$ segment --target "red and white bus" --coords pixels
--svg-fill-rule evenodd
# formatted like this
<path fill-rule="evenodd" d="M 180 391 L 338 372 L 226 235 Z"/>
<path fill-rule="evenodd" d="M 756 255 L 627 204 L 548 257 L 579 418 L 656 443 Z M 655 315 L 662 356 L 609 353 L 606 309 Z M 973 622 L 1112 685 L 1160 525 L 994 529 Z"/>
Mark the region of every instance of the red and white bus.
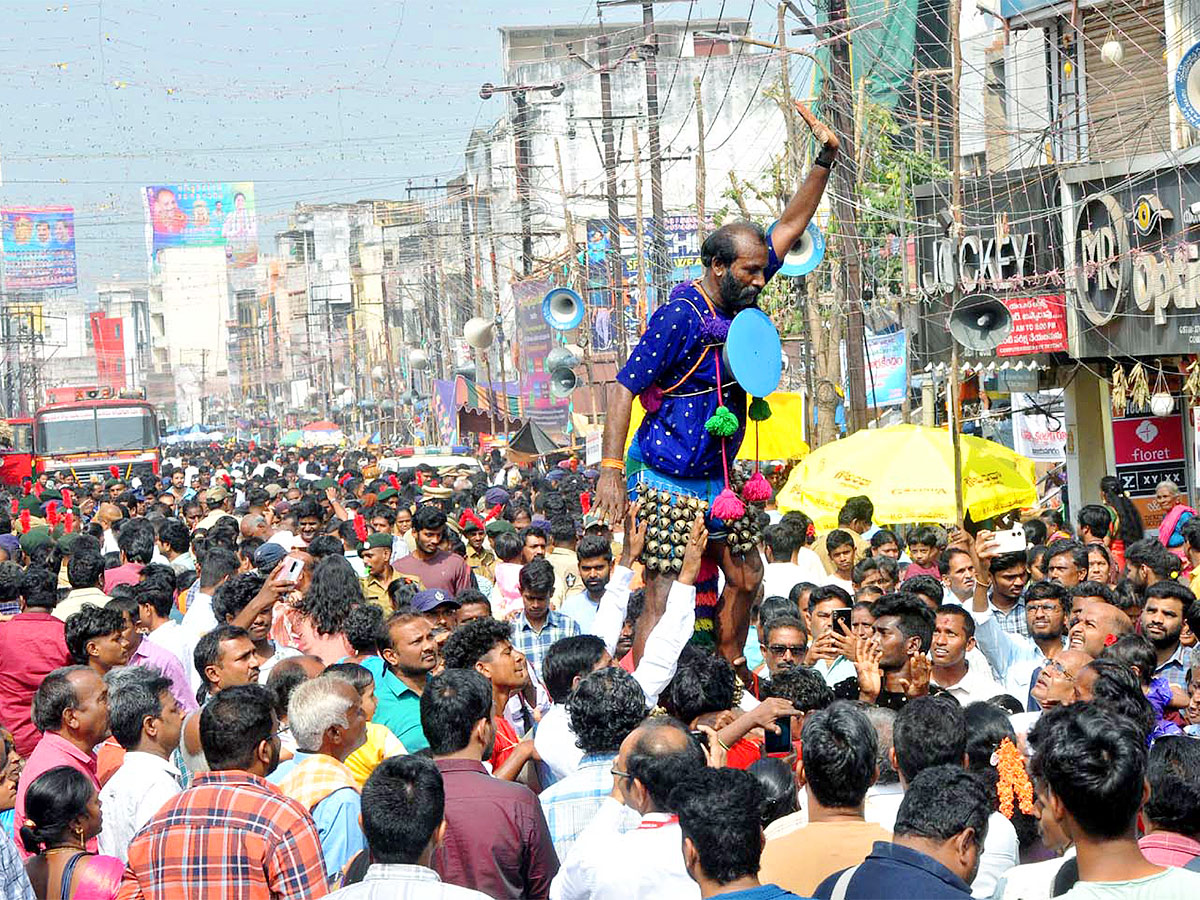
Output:
<path fill-rule="evenodd" d="M 74 399 L 65 399 L 60 392 L 53 402 L 37 410 L 33 419 L 33 469 L 35 475 L 45 472 L 60 480 L 69 472 L 82 482 L 95 474 L 107 479 L 114 464 L 123 480 L 138 476 L 157 476 L 160 468 L 159 426 L 154 407 L 143 399 L 120 396 L 114 397 L 105 389 L 76 389 Z"/>

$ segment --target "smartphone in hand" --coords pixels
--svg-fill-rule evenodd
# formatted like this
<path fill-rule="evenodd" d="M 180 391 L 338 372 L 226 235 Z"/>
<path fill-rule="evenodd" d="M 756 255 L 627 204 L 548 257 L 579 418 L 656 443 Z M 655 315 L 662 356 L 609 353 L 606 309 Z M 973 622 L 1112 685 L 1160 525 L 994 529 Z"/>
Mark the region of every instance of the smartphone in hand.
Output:
<path fill-rule="evenodd" d="M 770 730 L 765 730 L 765 741 L 763 751 L 766 756 L 786 756 L 792 752 L 791 726 L 791 716 L 786 716 L 776 720 L 775 724 L 779 729 L 778 734 Z"/>
<path fill-rule="evenodd" d="M 304 560 L 294 557 L 287 557 L 283 562 L 283 566 L 277 577 L 277 583 L 294 583 L 299 580 L 304 568 Z"/>

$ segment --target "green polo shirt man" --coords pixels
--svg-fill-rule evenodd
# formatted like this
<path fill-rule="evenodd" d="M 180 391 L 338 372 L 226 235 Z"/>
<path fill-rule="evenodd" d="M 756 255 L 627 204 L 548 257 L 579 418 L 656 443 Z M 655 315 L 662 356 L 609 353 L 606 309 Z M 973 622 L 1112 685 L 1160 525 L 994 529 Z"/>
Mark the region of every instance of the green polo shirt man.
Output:
<path fill-rule="evenodd" d="M 429 746 L 421 727 L 420 714 L 420 699 L 429 674 L 437 663 L 437 647 L 431 635 L 432 625 L 424 616 L 409 612 L 394 613 L 384 624 L 389 644 L 381 649 L 385 667 L 376 687 L 377 708 L 372 720 L 390 729 L 409 752 L 415 753 Z"/>

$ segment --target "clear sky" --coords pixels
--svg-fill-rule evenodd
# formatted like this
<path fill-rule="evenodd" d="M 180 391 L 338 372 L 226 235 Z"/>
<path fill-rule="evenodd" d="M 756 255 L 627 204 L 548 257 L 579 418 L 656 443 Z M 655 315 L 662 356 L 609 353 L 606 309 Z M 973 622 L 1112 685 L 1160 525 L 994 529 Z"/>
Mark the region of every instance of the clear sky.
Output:
<path fill-rule="evenodd" d="M 121 0 L 3 0 L 3 27 L 0 31 L 0 171 L 0 204 L 68 204 L 76 209 L 81 294 L 110 277 L 143 278 L 147 268 L 140 185 L 204 181 L 255 181 L 263 249 L 295 203 L 404 196 L 409 178 L 420 184 L 461 172 L 465 141 L 472 126 L 489 124 L 503 108 L 478 99 L 479 84 L 500 79 L 499 25 L 595 22 L 595 5 L 581 0 L 550 0 L 548 5 L 506 3 L 495 0 Z M 774 8 L 761 0 L 704 0 L 695 4 L 691 16 L 753 16 L 758 34 L 774 31 Z M 658 18 L 686 18 L 688 2 L 659 6 Z M 605 15 L 607 21 L 641 19 L 637 7 Z"/>

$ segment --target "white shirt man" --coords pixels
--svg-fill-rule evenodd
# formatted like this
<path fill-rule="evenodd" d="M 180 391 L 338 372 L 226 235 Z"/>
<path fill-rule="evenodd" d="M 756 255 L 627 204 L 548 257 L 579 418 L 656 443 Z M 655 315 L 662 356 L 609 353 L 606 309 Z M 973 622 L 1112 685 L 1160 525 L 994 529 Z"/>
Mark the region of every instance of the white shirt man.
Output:
<path fill-rule="evenodd" d="M 635 900 L 642 898 L 667 898 L 671 900 L 700 900 L 698 885 L 689 876 L 683 862 L 681 829 L 676 817 L 661 813 L 645 813 L 636 829 L 626 832 L 620 830 L 628 809 L 613 797 L 607 797 L 587 828 L 582 831 L 551 884 L 550 900 Z"/>
<path fill-rule="evenodd" d="M 103 813 L 103 829 L 98 838 L 100 853 L 117 857 L 126 862 L 130 842 L 137 833 L 162 807 L 165 803 L 181 791 L 179 772 L 171 762 L 151 753 L 132 751 L 125 754 L 121 767 L 106 782 L 99 795 Z"/>
<path fill-rule="evenodd" d="M 797 550 L 797 562 L 768 562 L 765 567 L 763 580 L 764 590 L 763 598 L 774 596 L 788 597 L 793 586 L 803 582 L 820 585 L 828 579 L 819 557 L 812 551 L 805 547 Z"/>
<path fill-rule="evenodd" d="M 935 669 L 932 681 L 956 698 L 964 707 L 973 702 L 983 702 L 1006 692 L 993 678 L 986 665 L 972 665 L 968 658 L 966 674 L 955 684 L 945 684 L 937 680 Z"/>
<path fill-rule="evenodd" d="M 972 611 L 976 624 L 976 643 L 995 672 L 1003 687 L 1005 692 L 1015 697 L 1024 705 L 1029 697 L 1034 673 L 1049 661 L 1037 643 L 1030 638 L 1003 630 L 990 607 L 982 613 Z M 1065 635 L 1061 640 L 1065 648 L 1066 644 Z"/>
<path fill-rule="evenodd" d="M 655 707 L 659 695 L 673 677 L 679 655 L 694 629 L 695 615 L 695 586 L 673 582 L 669 591 L 665 612 L 647 639 L 642 657 L 633 674 L 646 695 L 648 709 Z M 535 733 L 534 743 L 540 758 L 557 780 L 575 771 L 584 753 L 576 746 L 565 707 L 555 703 L 541 720 Z M 634 573 L 624 566 L 615 565 L 592 624 L 591 633 L 601 638 L 610 654 L 614 653 L 624 622 Z"/>

